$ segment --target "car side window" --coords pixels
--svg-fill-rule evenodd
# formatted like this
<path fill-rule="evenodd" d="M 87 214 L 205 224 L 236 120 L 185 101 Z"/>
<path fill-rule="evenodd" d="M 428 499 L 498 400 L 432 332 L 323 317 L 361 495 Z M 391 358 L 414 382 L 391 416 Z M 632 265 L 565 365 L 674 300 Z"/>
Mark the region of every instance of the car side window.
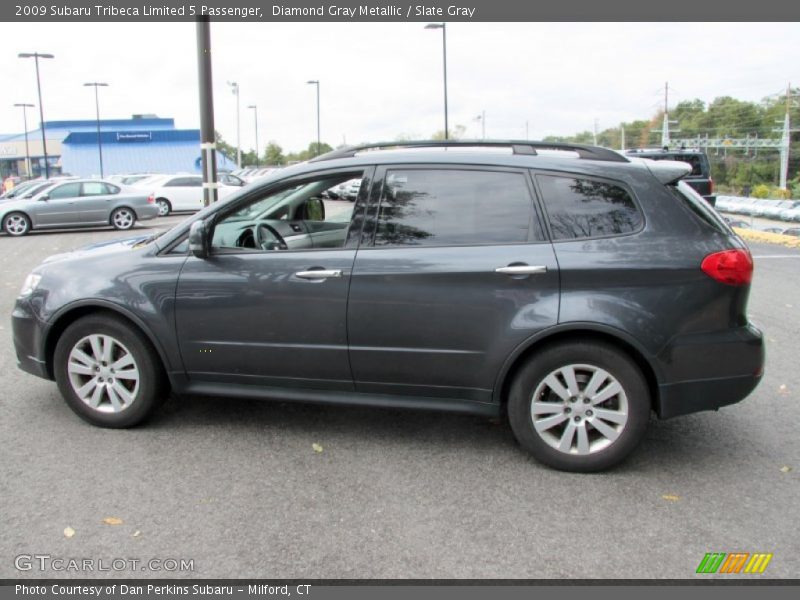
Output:
<path fill-rule="evenodd" d="M 643 216 L 628 192 L 621 186 L 597 180 L 564 176 L 537 175 L 536 178 L 541 189 L 553 240 L 570 240 L 630 234 L 638 230 L 643 226 Z"/>
<path fill-rule="evenodd" d="M 342 175 L 330 175 L 293 184 L 253 197 L 250 201 L 238 207 L 219 221 L 214 227 L 211 244 L 212 251 L 224 253 L 250 251 L 303 250 L 329 248 L 341 248 L 345 246 L 355 204 L 345 200 L 332 200 L 323 198 L 323 192 L 343 181 L 353 178 L 353 173 Z"/>
<path fill-rule="evenodd" d="M 68 183 L 53 188 L 48 194 L 50 199 L 59 199 L 77 197 L 81 194 L 81 183 Z"/>
<path fill-rule="evenodd" d="M 91 196 L 106 195 L 108 192 L 105 184 L 101 182 L 83 182 L 82 187 L 81 196 Z"/>
<path fill-rule="evenodd" d="M 378 213 L 375 246 L 410 246 L 484 245 L 522 243 L 528 242 L 533 209 L 531 194 L 525 177 L 522 173 L 482 170 L 452 169 L 393 169 L 386 172 Z"/>

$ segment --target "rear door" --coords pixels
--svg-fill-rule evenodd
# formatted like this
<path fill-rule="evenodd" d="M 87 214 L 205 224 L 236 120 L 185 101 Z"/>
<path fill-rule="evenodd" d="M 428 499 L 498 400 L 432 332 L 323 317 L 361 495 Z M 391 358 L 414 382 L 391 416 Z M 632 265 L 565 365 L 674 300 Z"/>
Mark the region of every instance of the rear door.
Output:
<path fill-rule="evenodd" d="M 75 203 L 80 213 L 82 221 L 87 224 L 99 224 L 108 223 L 110 218 L 110 208 L 114 194 L 120 189 L 100 181 L 82 182 L 81 198 Z"/>
<path fill-rule="evenodd" d="M 512 169 L 448 165 L 424 167 L 398 165 L 380 168 L 372 189 L 370 210 L 353 270 L 348 308 L 348 330 L 351 363 L 357 391 L 482 401 L 490 402 L 498 374 L 507 358 L 529 337 L 557 322 L 559 305 L 559 273 L 552 246 L 546 239 L 534 204 L 531 180 L 525 172 Z"/>
<path fill-rule="evenodd" d="M 202 202 L 203 198 L 202 189 L 202 178 L 197 176 L 179 176 L 168 180 L 164 185 L 164 192 L 172 206 L 172 210 L 179 211 L 198 211 L 203 207 Z"/>

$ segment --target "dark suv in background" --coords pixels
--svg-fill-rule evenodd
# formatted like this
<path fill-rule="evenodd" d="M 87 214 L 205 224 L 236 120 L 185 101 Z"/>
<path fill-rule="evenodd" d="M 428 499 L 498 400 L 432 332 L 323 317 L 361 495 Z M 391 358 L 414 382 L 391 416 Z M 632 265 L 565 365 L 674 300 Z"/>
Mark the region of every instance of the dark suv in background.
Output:
<path fill-rule="evenodd" d="M 518 442 L 541 461 L 558 469 L 585 471 L 603 470 L 623 460 L 642 439 L 652 411 L 662 419 L 742 401 L 760 381 L 764 359 L 762 335 L 747 319 L 746 308 L 753 266 L 747 247 L 692 188 L 681 181 L 690 169 L 682 162 L 638 160 L 598 147 L 525 142 L 414 142 L 343 149 L 277 172 L 159 235 L 119 241 L 48 259 L 28 276 L 13 312 L 14 339 L 20 368 L 56 382 L 70 407 L 85 420 L 104 427 L 129 427 L 146 419 L 170 388 L 177 393 L 430 409 L 498 416 L 506 413 Z M 325 191 L 354 178 L 362 181 L 355 203 L 322 200 Z"/>
<path fill-rule="evenodd" d="M 711 206 L 715 206 L 716 198 L 713 187 L 713 180 L 711 176 L 709 161 L 705 151 L 681 149 L 677 150 L 661 149 L 634 149 L 626 151 L 629 155 L 654 160 L 678 161 L 687 163 L 691 168 L 690 173 L 684 177 L 684 181 L 697 191 Z"/>

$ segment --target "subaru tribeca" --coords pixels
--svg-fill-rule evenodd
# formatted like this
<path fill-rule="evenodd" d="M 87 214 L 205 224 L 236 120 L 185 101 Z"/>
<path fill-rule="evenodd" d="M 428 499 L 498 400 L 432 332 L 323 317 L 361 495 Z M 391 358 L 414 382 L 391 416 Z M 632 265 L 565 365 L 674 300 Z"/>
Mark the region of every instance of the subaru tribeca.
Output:
<path fill-rule="evenodd" d="M 507 416 L 517 441 L 541 462 L 564 471 L 599 471 L 628 457 L 644 435 L 651 413 L 662 419 L 736 403 L 748 395 L 761 379 L 764 360 L 763 337 L 745 315 L 753 266 L 747 246 L 682 179 L 690 170 L 684 162 L 641 160 L 598 147 L 530 142 L 408 142 L 346 148 L 277 172 L 161 234 L 104 244 L 49 258 L 27 277 L 13 313 L 14 342 L 21 369 L 56 382 L 66 402 L 82 419 L 103 427 L 126 428 L 145 420 L 168 393 L 399 407 Z M 355 203 L 324 202 L 322 192 L 352 179 L 362 180 Z"/>

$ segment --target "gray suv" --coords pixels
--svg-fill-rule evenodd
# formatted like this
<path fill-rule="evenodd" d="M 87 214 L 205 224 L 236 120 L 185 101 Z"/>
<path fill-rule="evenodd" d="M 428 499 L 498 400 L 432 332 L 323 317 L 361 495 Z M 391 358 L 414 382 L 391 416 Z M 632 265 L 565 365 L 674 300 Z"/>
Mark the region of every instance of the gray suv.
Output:
<path fill-rule="evenodd" d="M 568 471 L 596 471 L 611 467 L 629 455 L 643 437 L 651 414 L 666 418 L 736 403 L 748 395 L 763 376 L 764 352 L 761 332 L 747 321 L 746 308 L 753 265 L 747 246 L 682 179 L 690 171 L 686 163 L 637 159 L 598 147 L 524 142 L 409 142 L 347 148 L 277 172 L 157 236 L 129 239 L 48 259 L 28 276 L 12 315 L 18 365 L 29 373 L 56 381 L 67 403 L 83 419 L 104 427 L 130 427 L 146 419 L 171 389 L 175 393 L 441 410 L 508 418 L 518 442 L 544 464 Z M 356 202 L 323 200 L 324 191 L 353 178 L 362 180 Z"/>

